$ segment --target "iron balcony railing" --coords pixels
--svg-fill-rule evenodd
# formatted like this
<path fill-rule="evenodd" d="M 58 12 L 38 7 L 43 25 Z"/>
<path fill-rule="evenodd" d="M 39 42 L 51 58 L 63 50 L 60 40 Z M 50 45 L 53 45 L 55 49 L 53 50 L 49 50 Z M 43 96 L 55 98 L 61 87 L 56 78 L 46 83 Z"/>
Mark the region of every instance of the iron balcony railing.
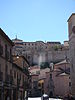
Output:
<path fill-rule="evenodd" d="M 24 89 L 29 89 L 29 86 L 28 81 L 24 81 L 22 86 L 23 86 Z"/>
<path fill-rule="evenodd" d="M 5 82 L 11 84 L 13 84 L 13 76 L 12 75 L 8 75 L 8 73 L 5 77 Z"/>
<path fill-rule="evenodd" d="M 24 67 L 23 70 L 23 71 L 26 75 L 30 75 L 29 74 L 28 68 Z"/>

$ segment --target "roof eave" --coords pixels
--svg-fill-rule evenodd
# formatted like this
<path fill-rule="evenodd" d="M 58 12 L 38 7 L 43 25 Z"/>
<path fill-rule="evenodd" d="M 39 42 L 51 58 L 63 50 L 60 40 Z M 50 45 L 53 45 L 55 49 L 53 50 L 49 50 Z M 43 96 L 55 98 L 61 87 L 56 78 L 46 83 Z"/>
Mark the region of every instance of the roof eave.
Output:
<path fill-rule="evenodd" d="M 14 45 L 14 44 L 10 39 L 0 27 L 1 36 L 5 38 L 13 47 Z"/>
<path fill-rule="evenodd" d="M 74 14 L 75 16 L 75 13 L 72 13 L 70 17 L 69 17 L 67 21 L 68 23 L 70 19 Z"/>

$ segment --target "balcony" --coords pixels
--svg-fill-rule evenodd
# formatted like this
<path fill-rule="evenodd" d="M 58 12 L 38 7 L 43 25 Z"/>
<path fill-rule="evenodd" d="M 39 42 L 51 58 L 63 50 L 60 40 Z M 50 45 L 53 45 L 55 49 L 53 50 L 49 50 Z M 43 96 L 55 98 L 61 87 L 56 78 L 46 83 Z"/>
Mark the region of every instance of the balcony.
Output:
<path fill-rule="evenodd" d="M 27 81 L 24 81 L 22 86 L 23 86 L 24 89 L 28 89 L 29 87 L 29 85 Z"/>
<path fill-rule="evenodd" d="M 0 71 L 0 81 L 3 81 L 3 72 Z"/>
<path fill-rule="evenodd" d="M 5 82 L 11 84 L 13 84 L 13 76 L 7 74 L 5 77 Z"/>
<path fill-rule="evenodd" d="M 23 73 L 24 71 L 25 75 L 29 75 L 29 72 L 27 68 L 25 66 L 23 70 Z"/>
<path fill-rule="evenodd" d="M 20 85 L 20 81 L 22 80 L 18 79 L 17 80 L 17 85 Z"/>
<path fill-rule="evenodd" d="M 19 78 L 17 78 L 17 90 L 19 90 L 21 79 Z"/>
<path fill-rule="evenodd" d="M 2 47 L 0 43 L 0 57 L 3 53 L 3 45 Z"/>

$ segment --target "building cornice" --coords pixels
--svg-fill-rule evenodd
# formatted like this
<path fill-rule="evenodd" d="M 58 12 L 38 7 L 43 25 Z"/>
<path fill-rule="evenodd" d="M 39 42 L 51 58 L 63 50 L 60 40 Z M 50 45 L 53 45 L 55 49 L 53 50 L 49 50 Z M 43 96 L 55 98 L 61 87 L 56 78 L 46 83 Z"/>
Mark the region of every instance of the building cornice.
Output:
<path fill-rule="evenodd" d="M 75 16 L 75 13 L 72 13 L 70 17 L 68 18 L 67 22 L 69 22 L 69 21 L 74 14 Z"/>
<path fill-rule="evenodd" d="M 13 47 L 14 45 L 14 44 L 10 39 L 0 27 L 0 35 L 6 39 Z"/>

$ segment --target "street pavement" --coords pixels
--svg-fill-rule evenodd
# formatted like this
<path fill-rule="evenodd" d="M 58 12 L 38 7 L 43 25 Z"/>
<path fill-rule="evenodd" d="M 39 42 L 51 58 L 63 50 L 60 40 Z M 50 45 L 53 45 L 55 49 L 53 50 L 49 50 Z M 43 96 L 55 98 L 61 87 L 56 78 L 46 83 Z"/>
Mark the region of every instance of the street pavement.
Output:
<path fill-rule="evenodd" d="M 35 98 L 28 98 L 28 100 L 41 100 L 41 98 L 39 97 Z M 63 100 L 61 99 L 49 98 L 49 100 Z"/>

